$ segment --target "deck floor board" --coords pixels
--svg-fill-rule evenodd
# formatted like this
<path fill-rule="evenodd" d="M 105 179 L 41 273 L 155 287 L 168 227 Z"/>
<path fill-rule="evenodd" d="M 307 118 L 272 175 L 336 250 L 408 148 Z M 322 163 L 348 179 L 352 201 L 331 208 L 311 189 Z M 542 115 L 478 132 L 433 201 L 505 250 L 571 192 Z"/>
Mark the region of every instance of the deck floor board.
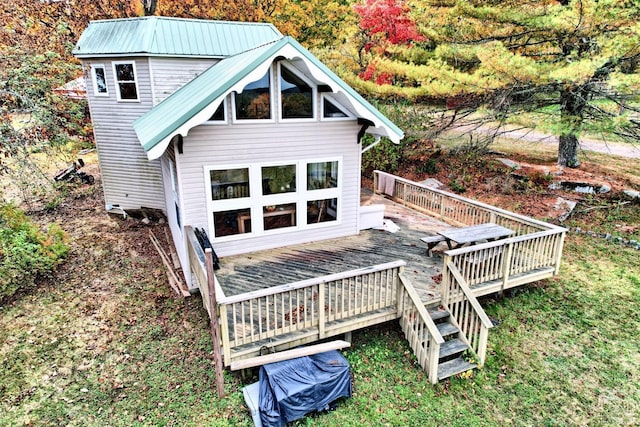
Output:
<path fill-rule="evenodd" d="M 385 219 L 389 219 L 400 228 L 396 233 L 377 229 L 363 230 L 357 235 L 338 238 L 233 256 L 220 258 L 221 269 L 215 273 L 225 295 L 230 296 L 313 278 L 399 260 L 406 261 L 405 275 L 409 278 L 424 302 L 428 303 L 439 299 L 439 287 L 432 277 L 440 273 L 442 260 L 440 256 L 428 257 L 425 244 L 419 239 L 429 233 L 449 225 L 403 207 L 379 196 L 367 193 L 363 199 L 363 204 L 380 203 L 385 204 Z"/>

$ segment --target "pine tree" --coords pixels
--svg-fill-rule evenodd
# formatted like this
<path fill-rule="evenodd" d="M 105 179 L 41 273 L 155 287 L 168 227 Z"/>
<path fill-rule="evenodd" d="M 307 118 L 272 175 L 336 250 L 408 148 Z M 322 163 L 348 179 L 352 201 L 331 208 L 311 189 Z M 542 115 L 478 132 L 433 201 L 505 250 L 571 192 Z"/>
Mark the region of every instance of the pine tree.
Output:
<path fill-rule="evenodd" d="M 637 138 L 640 127 L 633 117 L 638 110 L 640 42 L 640 2 L 636 0 L 608 0 L 518 1 L 442 0 L 424 1 L 414 0 L 410 5 L 414 16 L 418 16 L 419 29 L 424 40 L 415 46 L 396 51 L 394 56 L 380 55 L 374 61 L 378 73 L 389 77 L 380 83 L 393 83 L 375 91 L 415 99 L 448 99 L 451 109 L 485 109 L 501 120 L 524 110 L 538 110 L 544 107 L 556 106 L 560 117 L 556 132 L 559 137 L 558 164 L 572 167 L 578 166 L 578 138 L 586 123 L 595 120 L 603 127 L 624 137 Z M 362 87 L 372 90 L 371 83 L 359 83 Z"/>

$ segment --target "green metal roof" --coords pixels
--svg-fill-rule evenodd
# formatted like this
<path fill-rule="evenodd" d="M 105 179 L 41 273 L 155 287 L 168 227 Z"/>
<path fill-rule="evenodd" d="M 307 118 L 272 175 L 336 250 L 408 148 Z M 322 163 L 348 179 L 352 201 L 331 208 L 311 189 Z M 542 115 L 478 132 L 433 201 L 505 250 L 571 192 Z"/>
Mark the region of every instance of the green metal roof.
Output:
<path fill-rule="evenodd" d="M 74 55 L 80 58 L 102 56 L 147 56 L 151 55 L 164 56 L 190 56 L 223 57 L 231 56 L 282 38 L 282 34 L 271 24 L 259 23 L 219 21 L 158 17 L 141 17 L 137 18 L 92 21 L 82 34 L 73 51 Z"/>
<path fill-rule="evenodd" d="M 250 75 L 254 81 L 258 76 L 254 75 L 257 69 L 261 69 L 260 74 L 264 74 L 275 58 L 283 56 L 289 59 L 301 58 L 317 79 L 330 86 L 334 92 L 343 92 L 350 101 L 359 116 L 373 122 L 375 127 L 368 128 L 369 133 L 386 136 L 396 143 L 405 135 L 400 129 L 296 41 L 290 37 L 284 37 L 279 40 L 222 60 L 204 72 L 136 120 L 133 125 L 139 139 L 149 158 L 158 158 L 166 148 L 171 138 L 179 133 L 185 135 L 193 127 L 202 123 L 213 111 L 201 116 L 202 109 L 214 110 L 229 92 L 242 90 L 238 86 L 250 83 L 247 79 Z"/>

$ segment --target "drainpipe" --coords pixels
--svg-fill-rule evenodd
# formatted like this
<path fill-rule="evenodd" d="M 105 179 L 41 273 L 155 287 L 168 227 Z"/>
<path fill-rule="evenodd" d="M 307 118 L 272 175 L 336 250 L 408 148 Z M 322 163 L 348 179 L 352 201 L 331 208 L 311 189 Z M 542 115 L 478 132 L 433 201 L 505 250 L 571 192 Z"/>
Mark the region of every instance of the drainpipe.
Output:
<path fill-rule="evenodd" d="M 362 149 L 361 153 L 365 153 L 366 152 L 375 146 L 381 141 L 381 137 L 380 136 L 376 136 L 374 142 L 363 149 Z"/>

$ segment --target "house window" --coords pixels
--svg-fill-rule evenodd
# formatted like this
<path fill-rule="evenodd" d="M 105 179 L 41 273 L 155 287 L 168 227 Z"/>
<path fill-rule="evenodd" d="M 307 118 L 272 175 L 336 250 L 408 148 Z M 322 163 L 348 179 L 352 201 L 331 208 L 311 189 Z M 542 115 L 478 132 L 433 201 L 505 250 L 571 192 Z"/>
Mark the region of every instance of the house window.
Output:
<path fill-rule="evenodd" d="M 210 225 L 216 238 L 238 237 L 249 234 L 255 236 L 314 227 L 339 220 L 338 208 L 341 191 L 339 181 L 339 160 L 305 162 L 305 161 L 283 164 L 254 164 L 244 167 L 211 168 L 205 172 L 209 182 L 208 207 L 210 214 Z"/>
<path fill-rule="evenodd" d="M 104 65 L 100 64 L 95 64 L 91 66 L 91 71 L 95 96 L 108 96 L 108 89 L 106 79 L 106 74 Z"/>
<path fill-rule="evenodd" d="M 280 92 L 282 115 L 282 119 L 296 119 L 313 118 L 313 99 L 314 99 L 312 87 L 299 77 L 284 66 L 280 66 Z"/>
<path fill-rule="evenodd" d="M 262 78 L 247 85 L 241 93 L 235 93 L 234 99 L 235 105 L 235 118 L 239 120 L 266 120 L 271 119 L 271 97 L 270 90 L 271 86 L 270 81 L 270 70 Z"/>
<path fill-rule="evenodd" d="M 333 188 L 337 188 L 338 168 L 338 161 L 332 161 L 330 162 L 325 162 L 307 163 L 307 190 L 312 190 Z"/>
<path fill-rule="evenodd" d="M 350 116 L 340 107 L 335 103 L 329 100 L 327 97 L 323 97 L 323 119 L 334 119 L 349 118 Z"/>
<path fill-rule="evenodd" d="M 136 77 L 136 70 L 134 62 L 114 62 L 114 74 L 116 82 L 117 94 L 118 101 L 139 101 Z"/>
<path fill-rule="evenodd" d="M 210 171 L 210 176 L 212 200 L 225 200 L 230 199 L 250 197 L 249 180 L 249 168 L 240 168 L 236 169 L 214 170 Z"/>
<path fill-rule="evenodd" d="M 219 123 L 226 123 L 226 116 L 225 101 L 222 101 L 215 111 L 208 120 L 208 122 Z"/>
<path fill-rule="evenodd" d="M 294 165 L 272 166 L 262 167 L 263 195 L 277 194 L 281 193 L 296 192 L 296 165 Z"/>

